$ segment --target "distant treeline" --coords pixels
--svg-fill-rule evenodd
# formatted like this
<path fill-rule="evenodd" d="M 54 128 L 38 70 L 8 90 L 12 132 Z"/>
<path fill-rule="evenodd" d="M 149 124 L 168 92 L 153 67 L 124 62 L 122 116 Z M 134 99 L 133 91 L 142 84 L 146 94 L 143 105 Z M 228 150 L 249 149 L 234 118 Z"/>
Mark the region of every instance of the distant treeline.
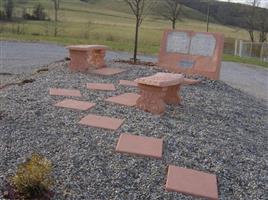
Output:
<path fill-rule="evenodd" d="M 204 14 L 208 14 L 208 6 L 209 8 L 210 16 L 214 18 L 217 22 L 224 25 L 228 25 L 235 26 L 243 28 L 247 28 L 249 24 L 249 17 L 251 16 L 252 10 L 252 6 L 246 5 L 245 4 L 233 3 L 215 1 L 211 1 L 189 0 L 180 0 L 181 3 L 186 6 L 199 11 L 200 12 Z M 257 24 L 263 16 L 263 13 L 266 17 L 267 20 L 268 18 L 268 10 L 263 8 L 257 7 L 255 12 L 256 14 L 255 18 L 256 24 L 254 28 L 255 30 L 259 30 L 259 26 Z"/>

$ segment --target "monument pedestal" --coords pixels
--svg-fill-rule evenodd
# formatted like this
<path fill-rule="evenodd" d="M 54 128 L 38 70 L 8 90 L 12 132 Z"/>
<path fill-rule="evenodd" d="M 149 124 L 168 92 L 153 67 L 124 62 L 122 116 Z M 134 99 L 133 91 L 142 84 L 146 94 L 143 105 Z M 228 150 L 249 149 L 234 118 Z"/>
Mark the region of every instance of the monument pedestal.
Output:
<path fill-rule="evenodd" d="M 107 47 L 102 45 L 74 45 L 72 46 L 68 46 L 67 48 L 69 49 L 70 57 L 71 60 L 69 64 L 69 67 L 71 71 L 77 71 L 84 72 L 104 67 L 106 67 L 104 59 L 105 57 Z"/>
<path fill-rule="evenodd" d="M 150 113 L 157 114 L 162 114 L 165 110 L 165 105 L 168 104 L 176 104 L 176 105 L 180 104 L 181 99 L 180 98 L 179 93 L 180 89 L 180 85 L 182 84 L 184 79 L 182 75 L 178 74 L 166 73 L 158 73 L 152 76 L 140 78 L 135 80 L 138 84 L 138 86 L 140 90 L 140 97 L 137 101 L 137 107 L 145 111 L 152 112 Z"/>

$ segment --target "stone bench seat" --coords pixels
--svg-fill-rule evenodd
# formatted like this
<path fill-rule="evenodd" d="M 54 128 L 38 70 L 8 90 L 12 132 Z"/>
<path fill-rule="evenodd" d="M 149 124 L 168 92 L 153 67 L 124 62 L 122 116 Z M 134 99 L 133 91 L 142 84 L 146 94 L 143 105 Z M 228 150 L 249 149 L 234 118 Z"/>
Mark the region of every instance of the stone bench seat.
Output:
<path fill-rule="evenodd" d="M 183 75 L 179 74 L 167 73 L 158 73 L 152 76 L 139 78 L 134 81 L 137 83 L 140 90 L 140 97 L 137 101 L 137 107 L 145 111 L 148 111 L 154 114 L 162 114 L 165 110 L 165 105 L 168 104 L 180 104 L 181 100 L 181 99 L 179 95 L 180 88 L 184 81 L 184 79 Z"/>
<path fill-rule="evenodd" d="M 70 45 L 72 46 L 67 46 L 67 49 L 69 49 L 70 58 L 71 60 L 69 64 L 69 67 L 71 71 L 77 71 L 84 72 L 104 67 L 106 67 L 104 59 L 105 57 L 106 51 L 109 47 L 102 45 Z"/>

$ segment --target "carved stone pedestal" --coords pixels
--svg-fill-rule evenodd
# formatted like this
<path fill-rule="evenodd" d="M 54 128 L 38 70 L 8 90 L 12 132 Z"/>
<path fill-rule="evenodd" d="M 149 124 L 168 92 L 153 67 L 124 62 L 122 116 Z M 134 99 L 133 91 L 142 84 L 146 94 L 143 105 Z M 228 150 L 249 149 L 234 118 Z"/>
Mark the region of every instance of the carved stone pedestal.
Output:
<path fill-rule="evenodd" d="M 177 85 L 173 86 L 167 87 L 167 89 L 166 93 L 164 97 L 164 101 L 168 104 L 173 104 L 177 105 L 180 104 L 181 100 L 180 96 L 178 95 L 180 91 L 180 85 Z"/>
<path fill-rule="evenodd" d="M 104 59 L 105 57 L 107 47 L 102 45 L 75 45 L 73 46 L 68 46 L 67 48 L 69 49 L 70 57 L 71 60 L 69 64 L 69 68 L 73 71 L 77 71 L 84 72 L 104 67 L 106 67 Z"/>
<path fill-rule="evenodd" d="M 179 97 L 180 86 L 183 82 L 183 76 L 179 74 L 165 73 L 158 73 L 152 76 L 140 78 L 135 80 L 138 84 L 139 90 L 140 88 L 140 93 L 141 97 L 138 99 L 137 103 L 137 107 L 145 111 L 152 112 L 150 113 L 157 114 L 162 114 L 165 110 L 165 105 L 168 104 L 180 104 L 180 95 Z"/>
<path fill-rule="evenodd" d="M 142 110 L 150 112 L 154 114 L 160 114 L 164 112 L 165 110 L 165 104 L 164 99 L 166 92 L 167 88 L 163 88 L 159 87 L 149 86 L 142 84 L 138 84 L 138 86 L 140 90 L 140 98 L 138 99 L 136 104 L 138 108 L 142 109 Z"/>

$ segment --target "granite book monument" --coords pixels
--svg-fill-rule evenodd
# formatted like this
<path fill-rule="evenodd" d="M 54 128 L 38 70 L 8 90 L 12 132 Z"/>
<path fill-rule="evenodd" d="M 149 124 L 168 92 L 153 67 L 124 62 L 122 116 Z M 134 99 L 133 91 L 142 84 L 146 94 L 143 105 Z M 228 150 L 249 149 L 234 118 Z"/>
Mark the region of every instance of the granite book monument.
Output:
<path fill-rule="evenodd" d="M 193 74 L 199 74 L 207 77 L 211 79 L 219 79 L 221 63 L 224 42 L 224 38 L 223 34 L 218 33 L 196 32 L 192 31 L 170 30 L 166 30 L 164 33 L 161 45 L 161 50 L 160 50 L 158 66 L 166 69 L 172 72 L 178 73 Z"/>

